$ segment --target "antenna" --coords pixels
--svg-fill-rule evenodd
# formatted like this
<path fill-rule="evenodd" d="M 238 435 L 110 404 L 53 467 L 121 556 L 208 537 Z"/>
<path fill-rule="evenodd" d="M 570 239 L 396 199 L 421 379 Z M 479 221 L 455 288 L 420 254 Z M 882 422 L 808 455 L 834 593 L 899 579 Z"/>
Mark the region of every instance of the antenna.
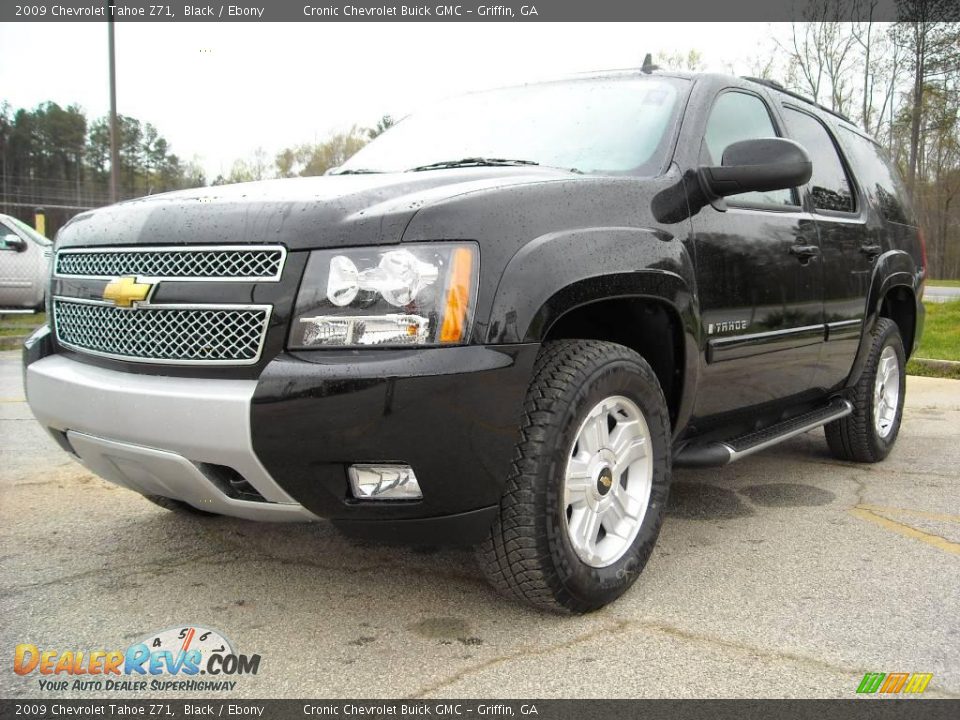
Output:
<path fill-rule="evenodd" d="M 649 52 L 644 56 L 643 64 L 640 70 L 644 73 L 649 74 L 656 70 L 660 69 L 658 65 L 653 64 L 652 60 L 652 56 Z"/>

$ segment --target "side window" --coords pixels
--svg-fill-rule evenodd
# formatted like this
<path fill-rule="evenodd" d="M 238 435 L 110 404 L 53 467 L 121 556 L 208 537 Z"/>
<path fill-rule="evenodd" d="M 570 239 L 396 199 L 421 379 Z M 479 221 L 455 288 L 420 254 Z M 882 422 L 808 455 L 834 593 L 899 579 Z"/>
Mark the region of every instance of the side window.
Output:
<path fill-rule="evenodd" d="M 708 164 L 719 165 L 725 148 L 732 143 L 749 139 L 777 137 L 777 133 L 766 105 L 759 97 L 748 93 L 732 91 L 721 94 L 715 102 L 708 120 L 702 150 L 703 161 Z M 727 201 L 733 204 L 756 204 L 782 206 L 795 206 L 794 190 L 784 189 L 765 192 L 750 192 L 728 197 Z"/>
<path fill-rule="evenodd" d="M 832 139 L 827 130 L 819 120 L 804 112 L 786 106 L 784 116 L 790 135 L 805 148 L 811 159 L 813 166 L 812 176 L 809 184 L 815 208 L 822 210 L 850 213 L 855 212 L 855 204 L 850 182 Z"/>
<path fill-rule="evenodd" d="M 841 128 L 844 145 L 848 150 L 856 173 L 871 203 L 882 215 L 888 221 L 904 224 L 914 224 L 913 217 L 906 190 L 894 165 L 874 142 L 846 128 Z"/>

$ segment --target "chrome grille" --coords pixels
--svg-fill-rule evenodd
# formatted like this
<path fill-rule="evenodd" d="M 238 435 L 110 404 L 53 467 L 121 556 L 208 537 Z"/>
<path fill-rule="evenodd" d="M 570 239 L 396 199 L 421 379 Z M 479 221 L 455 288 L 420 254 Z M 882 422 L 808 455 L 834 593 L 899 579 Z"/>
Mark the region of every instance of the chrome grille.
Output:
<path fill-rule="evenodd" d="M 153 306 L 141 304 L 132 309 L 122 309 L 107 303 L 92 301 L 78 301 L 59 297 L 54 299 L 54 325 L 58 341 L 64 346 L 87 353 L 129 361 L 165 363 L 238 365 L 255 363 L 259 359 L 271 311 L 270 306 L 164 305 Z"/>
<path fill-rule="evenodd" d="M 225 246 L 209 247 L 197 246 L 188 248 L 183 247 L 99 249 L 64 249 L 57 252 L 56 275 L 63 277 L 77 277 L 106 279 L 124 275 L 133 275 L 158 280 L 279 280 L 286 252 L 281 246 Z"/>

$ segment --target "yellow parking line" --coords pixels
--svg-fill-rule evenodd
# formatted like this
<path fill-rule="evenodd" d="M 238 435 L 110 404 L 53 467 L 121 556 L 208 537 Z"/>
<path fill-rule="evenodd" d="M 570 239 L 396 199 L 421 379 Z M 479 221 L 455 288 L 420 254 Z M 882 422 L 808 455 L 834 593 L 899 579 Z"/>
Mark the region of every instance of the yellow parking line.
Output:
<path fill-rule="evenodd" d="M 25 398 L 0 398 L 0 404 L 5 403 L 20 403 L 25 402 Z"/>
<path fill-rule="evenodd" d="M 947 514 L 937 513 L 912 509 L 883 506 L 861 503 L 857 507 L 873 512 L 897 515 L 900 514 L 909 515 L 937 521 L 960 523 L 960 516 Z"/>
<path fill-rule="evenodd" d="M 936 535 L 924 532 L 905 524 L 897 522 L 877 514 L 866 506 L 858 506 L 850 509 L 851 513 L 857 517 L 871 522 L 885 529 L 890 530 L 903 536 L 926 543 L 943 551 L 960 556 L 960 543 L 956 543 Z"/>

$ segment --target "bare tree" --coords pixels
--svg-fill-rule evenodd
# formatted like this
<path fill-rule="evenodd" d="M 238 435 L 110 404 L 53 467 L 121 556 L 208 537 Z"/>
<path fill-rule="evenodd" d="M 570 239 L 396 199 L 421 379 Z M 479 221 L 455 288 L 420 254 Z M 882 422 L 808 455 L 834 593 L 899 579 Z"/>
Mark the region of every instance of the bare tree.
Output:
<path fill-rule="evenodd" d="M 895 96 L 903 77 L 903 51 L 901 46 L 894 41 L 894 23 L 876 22 L 873 19 L 879 0 L 857 0 L 854 13 L 863 19 L 851 23 L 849 30 L 857 46 L 854 62 L 863 68 L 853 94 L 859 95 L 858 121 L 866 131 L 881 138 L 886 138 L 888 147 L 893 134 L 889 131 L 894 119 Z"/>
<path fill-rule="evenodd" d="M 791 37 L 788 45 L 779 42 L 780 48 L 788 54 L 795 72 L 787 79 L 793 88 L 812 96 L 815 101 L 826 105 L 839 112 L 847 113 L 854 93 L 854 84 L 851 77 L 855 61 L 858 42 L 850 28 L 850 21 L 856 9 L 851 0 L 813 0 L 804 12 L 804 22 L 791 22 Z"/>

